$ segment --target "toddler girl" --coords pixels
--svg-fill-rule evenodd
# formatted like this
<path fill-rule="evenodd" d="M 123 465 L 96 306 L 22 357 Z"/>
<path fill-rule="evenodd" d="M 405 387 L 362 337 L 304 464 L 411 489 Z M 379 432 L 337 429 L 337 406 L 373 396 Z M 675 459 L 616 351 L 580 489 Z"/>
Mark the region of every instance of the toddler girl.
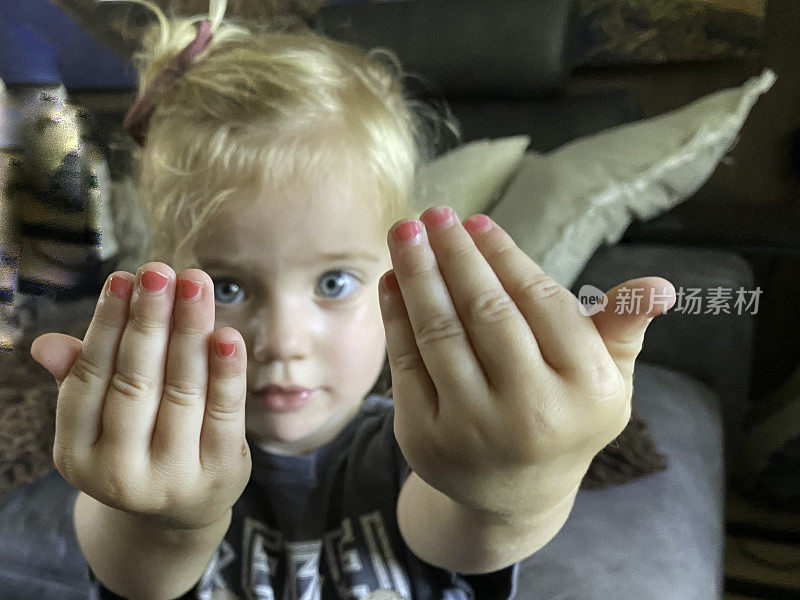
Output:
<path fill-rule="evenodd" d="M 106 282 L 84 341 L 54 333 L 37 338 L 30 352 L 55 375 L 59 390 L 54 458 L 60 473 L 79 490 L 73 522 L 99 598 L 496 598 L 514 597 L 519 561 L 543 546 L 564 525 L 591 458 L 623 429 L 630 415 L 632 368 L 646 325 L 655 314 L 582 316 L 574 296 L 551 280 L 487 217 L 478 214 L 462 223 L 449 207 L 431 208 L 417 220 L 410 215 L 414 170 L 425 153 L 421 126 L 393 70 L 375 54 L 304 30 L 280 31 L 224 19 L 225 1 L 210 1 L 209 19 L 165 19 L 143 40 L 141 94 L 126 120 L 126 128 L 142 145 L 139 199 L 150 229 L 149 258 L 134 275 L 118 270 Z M 388 352 L 394 401 L 372 392 Z M 664 279 L 650 278 L 637 281 L 646 298 Z"/>

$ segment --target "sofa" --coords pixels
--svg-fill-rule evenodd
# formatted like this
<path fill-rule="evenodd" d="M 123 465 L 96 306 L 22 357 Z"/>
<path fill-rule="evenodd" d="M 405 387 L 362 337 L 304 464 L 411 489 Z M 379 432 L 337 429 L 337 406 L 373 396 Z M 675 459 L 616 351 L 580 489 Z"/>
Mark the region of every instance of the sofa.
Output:
<path fill-rule="evenodd" d="M 552 540 L 520 566 L 517 600 L 705 600 L 722 599 L 725 494 L 747 407 L 753 340 L 753 317 L 749 314 L 686 314 L 672 310 L 650 323 L 634 375 L 634 405 L 669 464 L 667 469 L 602 489 L 580 489 L 568 521 Z M 521 134 L 530 135 L 532 148 L 544 153 L 574 139 L 643 117 L 636 99 L 620 89 L 573 95 L 566 90 L 572 68 L 577 2 L 559 0 L 515 1 L 509 0 L 397 1 L 326 5 L 317 15 L 313 26 L 330 36 L 369 47 L 382 46 L 394 49 L 407 71 L 422 75 L 414 92 L 419 97 L 444 97 L 464 130 L 462 142 Z M 0 599 L 72 600 L 86 597 L 88 581 L 85 563 L 77 545 L 71 519 L 72 503 L 77 492 L 55 471 L 20 489 L 0 507 Z M 742 257 L 729 251 L 673 245 L 619 243 L 598 248 L 578 277 L 572 291 L 589 282 L 604 291 L 628 279 L 649 275 L 663 276 L 677 288 L 753 288 L 753 270 Z M 443 136 L 436 151 L 442 153 L 459 143 Z"/>

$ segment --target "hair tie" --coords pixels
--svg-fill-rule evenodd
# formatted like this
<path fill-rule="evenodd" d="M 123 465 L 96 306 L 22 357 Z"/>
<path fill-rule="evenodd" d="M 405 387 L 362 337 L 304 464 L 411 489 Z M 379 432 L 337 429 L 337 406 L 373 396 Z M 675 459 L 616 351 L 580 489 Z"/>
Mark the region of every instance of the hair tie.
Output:
<path fill-rule="evenodd" d="M 169 88 L 194 62 L 199 54 L 206 49 L 213 38 L 210 20 L 206 19 L 200 22 L 195 39 L 170 62 L 165 67 L 139 96 L 126 114 L 123 123 L 123 127 L 128 133 L 140 146 L 144 146 L 144 137 L 150 119 L 158 103 Z"/>

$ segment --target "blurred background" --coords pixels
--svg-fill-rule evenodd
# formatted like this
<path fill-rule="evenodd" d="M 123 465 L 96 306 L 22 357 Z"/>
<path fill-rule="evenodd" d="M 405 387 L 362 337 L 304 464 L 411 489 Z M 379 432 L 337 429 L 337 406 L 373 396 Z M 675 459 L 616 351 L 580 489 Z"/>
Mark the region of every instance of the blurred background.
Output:
<path fill-rule="evenodd" d="M 745 262 L 762 294 L 747 356 L 747 430 L 741 444 L 772 458 L 773 495 L 729 491 L 726 497 L 724 588 L 728 600 L 800 598 L 800 533 L 798 475 L 800 453 L 800 325 L 800 111 L 800 3 L 795 0 L 577 0 L 569 3 L 563 68 L 544 91 L 512 98 L 505 109 L 539 111 L 543 116 L 491 128 L 484 123 L 483 96 L 445 85 L 432 95 L 445 95 L 465 128 L 464 142 L 521 133 L 532 136 L 531 149 L 546 154 L 608 127 L 652 119 L 724 89 L 735 87 L 769 67 L 778 76 L 773 88 L 754 105 L 734 144 L 698 189 L 685 201 L 652 219 L 633 220 L 619 241 L 620 248 L 651 244 L 729 252 Z M 0 201 L 0 316 L 0 361 L 10 361 L 26 332 L 51 330 L 90 314 L 106 276 L 116 269 L 136 270 L 131 260 L 139 234 L 133 225 L 121 228 L 114 212 L 113 184 L 130 173 L 121 121 L 137 95 L 137 78 L 130 62 L 143 29 L 153 19 L 144 7 L 79 0 L 0 0 L 0 77 L 7 91 L 4 109 L 0 109 L 0 149 L 5 149 L 5 163 L 0 165 L 0 187 L 11 185 L 12 162 L 22 158 L 22 114 L 28 109 L 49 118 L 66 102 L 81 110 L 71 117 L 87 147 L 81 174 L 86 180 L 84 213 L 61 206 L 44 219 L 21 211 L 13 233 L 9 195 Z M 228 13 L 254 19 L 293 18 L 346 37 L 335 23 L 384 23 L 377 9 L 357 8 L 358 0 L 230 0 Z M 0 431 L 0 474 L 11 488 L 34 480 L 50 469 L 47 434 L 3 441 Z M 358 34 L 367 45 L 397 43 L 413 72 L 415 52 L 403 46 L 403 32 L 382 31 L 371 39 L 369 30 Z M 155 4 L 187 14 L 204 13 L 209 5 L 205 0 L 155 0 Z M 0 390 L 0 421 L 18 423 L 22 408 Z M 69 130 L 51 118 L 53 135 L 63 155 L 69 153 Z M 406 0 L 375 0 L 389 14 L 402 15 Z M 2 452 L 29 444 L 25 460 L 4 460 Z M 476 2 L 432 2 L 446 7 L 457 23 L 460 8 Z M 447 55 L 429 39 L 419 41 L 420 52 Z M 459 141 L 442 139 L 440 155 L 458 146 Z M 464 80 L 482 78 L 464 65 Z M 509 8 L 525 2 L 486 2 Z M 521 122 L 536 124 L 523 131 Z M 0 363 L 10 373 L 12 362 Z M 688 592 L 674 598 L 695 598 Z"/>

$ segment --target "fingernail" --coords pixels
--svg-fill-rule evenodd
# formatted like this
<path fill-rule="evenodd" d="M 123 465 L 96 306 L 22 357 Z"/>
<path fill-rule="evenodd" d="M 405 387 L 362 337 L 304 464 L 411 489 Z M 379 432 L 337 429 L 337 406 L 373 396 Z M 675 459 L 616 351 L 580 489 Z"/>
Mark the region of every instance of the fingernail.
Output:
<path fill-rule="evenodd" d="M 133 284 L 125 278 L 120 276 L 112 276 L 109 283 L 108 292 L 121 299 L 126 299 L 129 297 Z"/>
<path fill-rule="evenodd" d="M 451 208 L 447 206 L 428 209 L 420 218 L 427 228 L 445 227 L 454 224 L 453 212 Z"/>
<path fill-rule="evenodd" d="M 463 224 L 465 229 L 472 234 L 487 230 L 491 225 L 491 219 L 482 214 L 476 214 L 465 220 Z"/>
<path fill-rule="evenodd" d="M 397 243 L 408 246 L 417 245 L 421 242 L 421 225 L 419 221 L 415 220 L 409 220 L 398 224 L 392 229 L 392 234 Z"/>
<path fill-rule="evenodd" d="M 154 293 L 160 292 L 164 290 L 169 282 L 169 278 L 160 273 L 153 271 L 144 271 L 141 275 L 140 282 L 143 289 L 149 292 Z"/>
<path fill-rule="evenodd" d="M 396 276 L 394 272 L 390 272 L 384 277 L 383 284 L 385 292 L 392 293 L 400 292 L 399 284 Z"/>
<path fill-rule="evenodd" d="M 217 350 L 218 354 L 222 357 L 227 357 L 233 354 L 235 350 L 236 345 L 235 343 L 231 343 L 217 342 Z"/>
<path fill-rule="evenodd" d="M 201 284 L 192 280 L 186 279 L 179 279 L 177 282 L 177 294 L 180 299 L 184 301 L 189 301 L 199 297 L 201 289 Z"/>

